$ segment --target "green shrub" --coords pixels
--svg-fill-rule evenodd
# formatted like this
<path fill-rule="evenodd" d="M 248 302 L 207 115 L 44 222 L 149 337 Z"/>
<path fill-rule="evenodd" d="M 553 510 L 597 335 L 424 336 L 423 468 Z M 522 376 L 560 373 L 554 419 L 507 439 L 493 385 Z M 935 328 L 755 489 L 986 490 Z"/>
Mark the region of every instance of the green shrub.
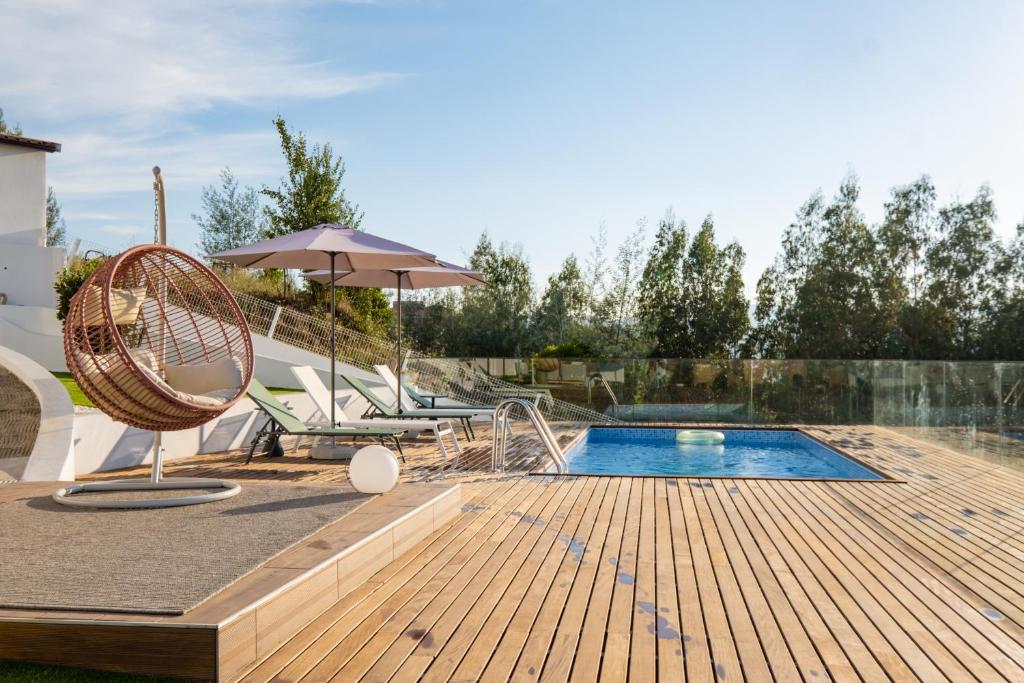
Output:
<path fill-rule="evenodd" d="M 576 340 L 556 345 L 549 345 L 534 355 L 538 358 L 559 358 L 568 359 L 593 358 L 598 355 L 590 344 L 583 341 Z"/>
<path fill-rule="evenodd" d="M 69 310 L 71 299 L 88 277 L 106 260 L 102 256 L 89 259 L 76 259 L 58 272 L 54 284 L 54 288 L 58 296 L 57 319 L 63 321 L 66 317 Z"/>

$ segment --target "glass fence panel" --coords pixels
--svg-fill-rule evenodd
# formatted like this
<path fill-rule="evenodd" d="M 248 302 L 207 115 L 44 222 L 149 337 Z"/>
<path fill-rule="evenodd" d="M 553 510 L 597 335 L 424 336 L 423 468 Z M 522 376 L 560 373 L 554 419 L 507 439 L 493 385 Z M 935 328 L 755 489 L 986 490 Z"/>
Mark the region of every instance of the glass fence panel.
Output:
<path fill-rule="evenodd" d="M 1024 466 L 1024 363 L 916 361 L 894 361 L 653 359 L 471 358 L 449 360 L 493 377 L 507 387 L 521 386 L 527 395 L 540 395 L 623 421 L 707 423 L 879 425 L 940 445 L 1002 463 Z"/>

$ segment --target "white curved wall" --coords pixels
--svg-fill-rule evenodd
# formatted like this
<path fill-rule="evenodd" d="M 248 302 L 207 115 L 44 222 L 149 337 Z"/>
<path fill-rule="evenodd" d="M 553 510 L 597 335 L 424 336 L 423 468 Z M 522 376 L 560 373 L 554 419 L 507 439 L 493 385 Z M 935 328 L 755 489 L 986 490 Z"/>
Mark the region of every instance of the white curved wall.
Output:
<path fill-rule="evenodd" d="M 0 363 L 33 391 L 40 405 L 40 424 L 34 448 L 27 458 L 6 458 L 0 461 L 0 465 L 9 476 L 25 481 L 73 480 L 75 475 L 73 439 L 74 435 L 74 409 L 66 389 L 48 370 L 26 356 L 4 346 L 0 346 Z"/>

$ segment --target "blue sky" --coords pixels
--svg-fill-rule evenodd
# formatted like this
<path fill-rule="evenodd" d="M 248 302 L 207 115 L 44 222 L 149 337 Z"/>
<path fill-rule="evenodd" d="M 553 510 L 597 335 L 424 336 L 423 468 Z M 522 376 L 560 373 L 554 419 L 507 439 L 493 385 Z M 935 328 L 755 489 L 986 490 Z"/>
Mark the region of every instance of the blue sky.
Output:
<path fill-rule="evenodd" d="M 199 235 L 189 215 L 198 210 L 201 185 L 216 182 L 219 168 L 230 165 L 244 183 L 275 185 L 284 169 L 270 121 L 278 112 L 313 141 L 329 141 L 346 157 L 349 196 L 366 210 L 364 228 L 462 262 L 484 228 L 498 241 L 521 242 L 540 284 L 570 251 L 584 256 L 599 225 L 605 223 L 612 249 L 643 216 L 655 221 L 670 207 L 691 225 L 713 212 L 721 239 L 738 239 L 748 251 L 747 289 L 778 251 L 779 236 L 800 204 L 818 187 L 830 195 L 848 171 L 863 181 L 862 209 L 876 221 L 889 188 L 930 173 L 943 200 L 971 196 L 981 182 L 991 184 L 1000 213 L 999 230 L 1006 237 L 1024 217 L 1024 7 L 1021 2 L 467 2 L 243 2 L 104 3 L 102 12 L 83 0 L 17 4 L 0 0 L 0 25 L 7 27 L 0 45 L 0 107 L 30 135 L 63 142 L 64 151 L 50 158 L 49 172 L 73 234 L 114 248 L 150 238 L 152 219 L 149 167 L 160 163 L 167 178 L 171 243 L 193 249 Z"/>

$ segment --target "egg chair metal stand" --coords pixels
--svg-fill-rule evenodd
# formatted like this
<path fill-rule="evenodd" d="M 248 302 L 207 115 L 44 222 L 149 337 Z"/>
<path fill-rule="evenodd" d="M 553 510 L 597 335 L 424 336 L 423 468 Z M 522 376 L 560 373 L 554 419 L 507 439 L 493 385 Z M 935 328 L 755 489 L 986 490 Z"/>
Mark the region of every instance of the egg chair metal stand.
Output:
<path fill-rule="evenodd" d="M 162 244 L 137 246 L 107 260 L 83 284 L 72 299 L 64 326 L 65 358 L 70 371 L 84 394 L 102 411 L 119 422 L 155 433 L 196 428 L 223 414 L 244 396 L 253 372 L 252 342 L 247 323 L 233 296 L 211 270 L 190 255 Z M 79 483 L 52 494 L 59 503 L 81 507 L 126 508 L 168 507 L 209 502 L 236 495 L 241 488 L 235 483 L 217 479 L 164 479 L 161 475 L 161 455 L 158 441 L 153 454 L 153 473 L 150 479 Z M 152 497 L 114 500 L 82 493 L 184 490 L 211 489 L 204 492 L 177 498 Z"/>

